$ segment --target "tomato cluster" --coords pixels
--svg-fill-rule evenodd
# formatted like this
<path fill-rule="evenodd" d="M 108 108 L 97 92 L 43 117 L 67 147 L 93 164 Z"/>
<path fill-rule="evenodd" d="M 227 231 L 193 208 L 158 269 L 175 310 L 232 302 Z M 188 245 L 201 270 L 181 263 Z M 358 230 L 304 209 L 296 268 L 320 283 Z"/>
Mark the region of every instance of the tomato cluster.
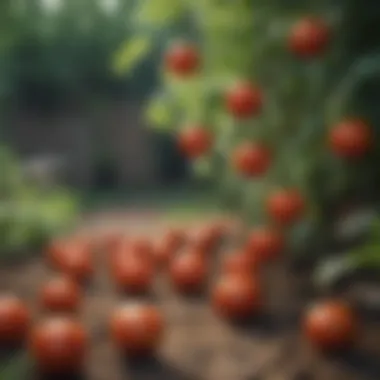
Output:
<path fill-rule="evenodd" d="M 173 290 L 183 296 L 209 288 L 209 303 L 216 316 L 231 321 L 240 321 L 249 319 L 264 311 L 266 300 L 261 280 L 262 268 L 279 258 L 286 245 L 280 228 L 258 227 L 252 230 L 240 247 L 222 256 L 216 272 L 216 280 L 211 277 L 213 260 L 221 253 L 218 249 L 224 239 L 233 239 L 232 229 L 224 223 L 211 223 L 189 232 L 178 229 L 169 229 L 154 240 L 150 238 L 117 238 L 118 244 L 106 244 L 98 240 L 98 249 L 108 258 L 110 278 L 121 292 L 144 293 L 153 290 L 153 281 L 158 273 L 164 274 Z M 75 315 L 84 301 L 81 279 L 86 278 L 94 272 L 87 269 L 94 268 L 94 245 L 71 239 L 64 241 L 57 241 L 48 248 L 48 261 L 60 273 L 43 284 L 40 290 L 38 300 L 42 309 L 53 314 L 36 323 L 31 323 L 30 311 L 23 301 L 12 295 L 0 296 L 0 344 L 9 346 L 22 343 L 26 340 L 28 349 L 39 370 L 51 374 L 70 374 L 81 370 L 86 360 L 90 338 L 86 328 Z M 157 350 L 165 337 L 166 325 L 165 317 L 158 307 L 144 301 L 124 302 L 110 311 L 108 329 L 110 338 L 120 352 L 133 357 L 151 354 Z M 337 300 L 329 300 L 312 306 L 305 311 L 302 327 L 305 337 L 319 349 L 336 349 L 353 342 L 356 337 L 358 325 L 354 312 L 345 304 Z M 287 221 L 290 207 L 283 208 L 283 219 Z M 300 210 L 298 200 L 293 207 Z M 76 266 L 70 263 L 88 263 Z"/>

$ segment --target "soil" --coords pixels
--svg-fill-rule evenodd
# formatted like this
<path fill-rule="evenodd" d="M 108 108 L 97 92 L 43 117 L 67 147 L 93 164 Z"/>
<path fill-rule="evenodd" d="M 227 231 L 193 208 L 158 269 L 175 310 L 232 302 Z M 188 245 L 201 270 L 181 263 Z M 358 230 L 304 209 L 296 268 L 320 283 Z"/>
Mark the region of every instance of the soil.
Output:
<path fill-rule="evenodd" d="M 229 326 L 214 316 L 207 303 L 206 297 L 184 299 L 174 294 L 163 276 L 158 279 L 150 300 L 161 308 L 166 318 L 168 327 L 166 337 L 156 358 L 149 358 L 140 362 L 127 362 L 119 356 L 110 342 L 107 331 L 107 317 L 114 306 L 131 298 L 115 291 L 106 270 L 104 253 L 96 256 L 98 272 L 86 290 L 86 298 L 80 316 L 91 335 L 92 343 L 83 379 L 90 380 L 372 380 L 380 378 L 380 322 L 380 315 L 373 317 L 367 313 L 363 313 L 363 330 L 356 349 L 327 357 L 317 353 L 310 348 L 300 334 L 299 319 L 302 308 L 316 297 L 310 286 L 308 272 L 292 273 L 283 262 L 262 274 L 268 300 L 265 313 L 247 326 Z M 35 302 L 36 291 L 51 274 L 41 257 L 29 262 L 0 268 L 0 291 L 13 291 L 28 302 L 37 320 L 43 316 Z M 157 219 L 152 216 L 139 217 L 114 217 L 107 215 L 108 221 L 103 216 L 92 217 L 83 223 L 84 232 L 98 235 L 106 228 L 123 228 L 131 234 L 135 232 L 151 236 L 160 233 L 161 227 Z M 341 296 L 357 300 L 365 290 L 359 290 L 351 284 L 350 288 L 342 292 Z M 30 380 L 36 376 L 31 374 Z"/>

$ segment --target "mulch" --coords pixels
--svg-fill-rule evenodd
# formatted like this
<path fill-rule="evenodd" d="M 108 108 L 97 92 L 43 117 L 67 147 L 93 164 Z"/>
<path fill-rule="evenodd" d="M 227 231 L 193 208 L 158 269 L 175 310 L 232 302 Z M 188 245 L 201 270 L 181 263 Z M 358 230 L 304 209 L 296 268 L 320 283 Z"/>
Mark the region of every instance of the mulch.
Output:
<path fill-rule="evenodd" d="M 162 309 L 168 325 L 167 333 L 160 351 L 156 357 L 137 362 L 128 362 L 119 356 L 109 340 L 107 329 L 107 318 L 113 307 L 132 298 L 115 292 L 107 272 L 104 254 L 99 253 L 97 257 L 98 263 L 98 272 L 86 289 L 85 302 L 79 316 L 91 334 L 91 347 L 83 379 L 90 380 L 372 380 L 380 378 L 380 315 L 362 311 L 363 329 L 360 340 L 355 349 L 327 357 L 317 353 L 308 346 L 300 332 L 300 314 L 306 304 L 313 301 L 316 295 L 310 284 L 307 270 L 294 272 L 284 263 L 279 263 L 262 275 L 267 294 L 266 312 L 245 326 L 230 326 L 214 316 L 207 303 L 207 294 L 198 298 L 184 299 L 173 293 L 164 276 L 159 277 L 153 293 L 147 298 Z M 37 292 L 42 283 L 51 276 L 51 272 L 39 257 L 28 262 L 0 268 L 0 291 L 13 291 L 29 304 L 37 320 L 43 316 L 35 301 Z M 151 236 L 159 232 L 156 219 L 132 225 L 135 231 L 142 230 Z M 340 291 L 340 295 L 356 302 L 365 291 L 352 284 L 347 288 Z M 123 228 L 128 228 L 128 222 L 124 221 Z"/>

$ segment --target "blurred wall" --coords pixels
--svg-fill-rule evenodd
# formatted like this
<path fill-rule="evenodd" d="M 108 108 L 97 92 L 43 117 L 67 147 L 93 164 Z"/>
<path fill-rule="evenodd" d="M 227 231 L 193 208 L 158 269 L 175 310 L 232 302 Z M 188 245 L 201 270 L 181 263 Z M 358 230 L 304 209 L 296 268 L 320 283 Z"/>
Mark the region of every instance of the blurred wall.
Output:
<path fill-rule="evenodd" d="M 66 109 L 54 112 L 48 116 L 24 110 L 19 110 L 10 114 L 8 124 L 13 126 L 7 130 L 6 139 L 25 160 L 41 157 L 61 157 L 64 161 L 65 181 L 77 187 L 88 189 L 96 186 L 102 159 L 109 163 L 109 170 L 114 170 L 114 182 L 112 186 L 120 187 L 133 186 L 148 186 L 156 183 L 158 179 L 156 174 L 157 170 L 154 159 L 154 150 L 152 144 L 152 135 L 143 125 L 141 118 L 142 103 L 118 102 L 102 105 L 102 110 L 82 110 Z M 99 157 L 99 151 L 105 152 L 106 158 Z"/>

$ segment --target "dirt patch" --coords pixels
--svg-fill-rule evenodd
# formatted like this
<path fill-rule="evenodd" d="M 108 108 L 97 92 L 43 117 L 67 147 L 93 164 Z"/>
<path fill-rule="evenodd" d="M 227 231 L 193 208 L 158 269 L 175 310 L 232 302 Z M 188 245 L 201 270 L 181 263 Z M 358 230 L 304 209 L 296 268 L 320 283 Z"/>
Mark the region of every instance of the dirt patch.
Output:
<path fill-rule="evenodd" d="M 162 309 L 168 324 L 167 334 L 157 358 L 137 363 L 127 363 L 119 357 L 108 338 L 107 319 L 112 308 L 121 302 L 128 301 L 129 297 L 119 294 L 115 291 L 106 271 L 105 254 L 97 254 L 97 272 L 91 284 L 87 285 L 85 302 L 79 316 L 90 331 L 92 342 L 87 364 L 85 379 L 92 380 L 311 380 L 377 380 L 380 375 L 380 324 L 366 317 L 357 352 L 349 352 L 339 357 L 322 357 L 311 350 L 301 337 L 299 330 L 299 315 L 306 302 L 310 301 L 310 295 L 307 291 L 307 276 L 291 274 L 281 262 L 263 274 L 268 303 L 266 313 L 248 326 L 238 328 L 229 326 L 214 316 L 205 298 L 186 300 L 174 294 L 163 275 L 159 277 L 151 299 Z M 51 273 L 42 260 L 37 259 L 28 263 L 0 269 L 0 291 L 13 291 L 27 301 L 33 311 L 36 320 L 42 316 L 36 305 L 35 299 L 38 289 Z M 138 221 L 118 218 L 119 227 L 127 230 L 152 236 L 160 232 L 160 225 L 154 217 Z M 99 233 L 101 227 L 96 223 L 84 225 L 84 231 Z"/>

